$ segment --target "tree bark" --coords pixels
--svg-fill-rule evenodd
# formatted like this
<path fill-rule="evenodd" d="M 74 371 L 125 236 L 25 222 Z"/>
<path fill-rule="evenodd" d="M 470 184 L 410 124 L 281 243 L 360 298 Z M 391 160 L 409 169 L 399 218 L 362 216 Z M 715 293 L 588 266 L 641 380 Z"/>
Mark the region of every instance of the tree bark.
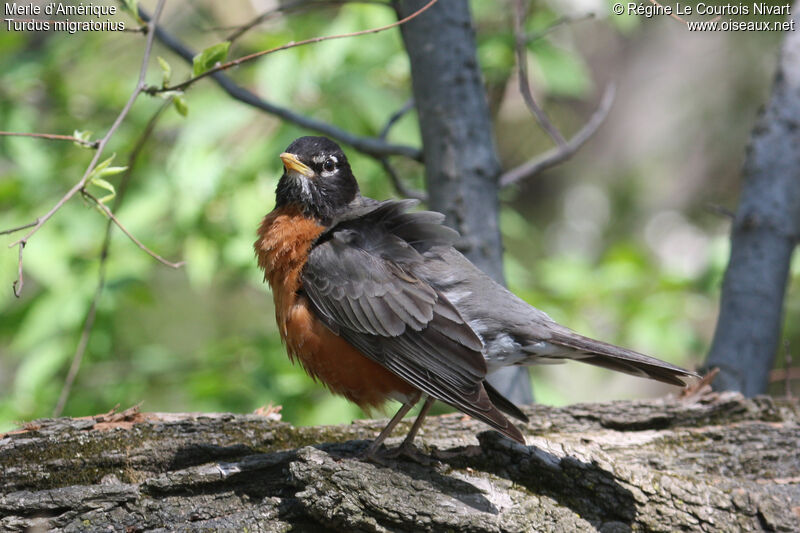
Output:
<path fill-rule="evenodd" d="M 736 393 L 713 393 L 698 399 L 624 402 L 554 408 L 536 405 L 525 409 L 533 421 L 523 429 L 529 445 L 517 445 L 460 414 L 430 418 L 423 429 L 422 440 L 430 465 L 399 458 L 379 465 L 354 458 L 368 443 L 362 439 L 374 437 L 385 421 L 359 421 L 350 425 L 296 428 L 279 421 L 277 415 L 185 414 L 145 414 L 130 410 L 119 415 L 36 421 L 19 431 L 0 436 L 0 529 L 7 531 L 58 529 L 68 531 L 222 530 L 257 531 L 465 531 L 476 532 L 563 531 L 800 531 L 800 450 L 797 445 L 800 408 L 797 401 L 744 398 Z"/>
<path fill-rule="evenodd" d="M 501 170 L 494 144 L 490 112 L 477 59 L 477 51 L 471 15 L 467 0 L 449 0 L 435 5 L 425 13 L 400 27 L 411 65 L 412 87 L 422 135 L 427 187 L 430 208 L 445 214 L 447 223 L 462 234 L 459 248 L 475 265 L 500 283 L 505 284 L 502 255 L 503 249 L 499 226 L 498 178 Z M 525 404 L 533 402 L 527 368 L 507 368 L 493 375 L 490 381 L 514 403 Z M 397 2 L 398 18 L 408 16 L 426 4 L 428 0 L 402 0 Z"/>
<path fill-rule="evenodd" d="M 723 285 L 718 323 L 707 363 L 707 367 L 720 367 L 720 372 L 713 384 L 717 390 L 738 390 L 747 395 L 763 394 L 768 384 L 768 378 L 779 344 L 783 312 L 783 303 L 792 253 L 800 237 L 800 31 L 786 31 L 771 98 L 753 130 L 743 172 L 744 176 L 740 204 L 733 223 L 731 241 L 731 254 Z M 792 11 L 796 26 L 800 25 L 800 2 L 796 2 Z"/>

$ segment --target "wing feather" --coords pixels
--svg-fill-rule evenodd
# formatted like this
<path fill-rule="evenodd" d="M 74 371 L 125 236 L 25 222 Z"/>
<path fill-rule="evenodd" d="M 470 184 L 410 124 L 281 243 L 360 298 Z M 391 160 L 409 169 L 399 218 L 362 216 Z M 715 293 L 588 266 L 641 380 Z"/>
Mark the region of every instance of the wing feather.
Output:
<path fill-rule="evenodd" d="M 487 371 L 482 341 L 455 307 L 442 293 L 425 281 L 418 271 L 424 261 L 421 253 L 438 244 L 452 244 L 458 234 L 442 225 L 443 216 L 430 212 L 408 213 L 409 202 L 390 201 L 359 206 L 356 211 L 336 221 L 314 244 L 303 272 L 303 289 L 317 314 L 331 329 L 369 357 L 420 390 L 485 422 L 512 438 L 524 443 L 520 433 L 493 404 L 483 384 Z"/>

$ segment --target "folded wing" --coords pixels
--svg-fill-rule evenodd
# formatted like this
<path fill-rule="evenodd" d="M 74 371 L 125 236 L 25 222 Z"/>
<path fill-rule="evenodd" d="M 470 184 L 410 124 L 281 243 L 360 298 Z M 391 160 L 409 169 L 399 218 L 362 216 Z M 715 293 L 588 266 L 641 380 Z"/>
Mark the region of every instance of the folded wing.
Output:
<path fill-rule="evenodd" d="M 432 212 L 407 213 L 410 202 L 390 201 L 365 205 L 351 211 L 347 217 L 336 221 L 318 240 L 312 249 L 303 273 L 303 289 L 318 315 L 330 329 L 345 339 L 369 357 L 422 391 L 484 422 L 517 441 L 524 442 L 522 435 L 494 405 L 484 385 L 487 369 L 481 340 L 453 304 L 440 292 L 415 273 L 424 261 L 421 254 L 434 246 L 451 244 L 458 234 L 441 224 L 443 216 Z"/>

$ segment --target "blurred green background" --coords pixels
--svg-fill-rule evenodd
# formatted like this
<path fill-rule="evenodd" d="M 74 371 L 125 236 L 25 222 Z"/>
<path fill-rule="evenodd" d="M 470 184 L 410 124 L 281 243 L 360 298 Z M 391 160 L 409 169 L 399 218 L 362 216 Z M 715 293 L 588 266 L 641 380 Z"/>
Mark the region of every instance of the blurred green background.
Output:
<path fill-rule="evenodd" d="M 501 194 L 507 280 L 517 294 L 577 331 L 691 367 L 701 364 L 713 333 L 720 285 L 727 257 L 729 222 L 708 206 L 735 208 L 746 141 L 760 106 L 768 96 L 781 35 L 776 33 L 692 33 L 670 18 L 584 17 L 585 12 L 607 13 L 608 1 L 536 2 L 526 29 L 546 34 L 530 42 L 530 69 L 536 94 L 566 136 L 576 132 L 592 113 L 606 82 L 617 82 L 617 100 L 607 121 L 592 140 L 569 162 Z M 365 414 L 330 394 L 288 361 L 276 331 L 271 296 L 255 264 L 252 247 L 258 222 L 272 207 L 281 165 L 277 155 L 297 136 L 311 133 L 232 100 L 208 79 L 187 91 L 188 116 L 166 109 L 135 165 L 127 194 L 116 214 L 141 241 L 169 260 L 186 260 L 185 268 L 171 271 L 144 254 L 116 229 L 112 235 L 107 278 L 88 348 L 64 413 L 80 417 L 139 402 L 146 411 L 249 411 L 270 403 L 283 406 L 283 418 L 295 424 L 342 423 Z M 0 236 L 0 431 L 53 412 L 96 287 L 105 218 L 77 196 L 36 234 L 25 249 L 25 288 L 16 300 L 10 287 L 16 277 L 17 251 L 6 247 L 22 234 Z M 145 42 L 141 33 L 25 33 L 4 29 L 0 33 L 0 130 L 58 133 L 89 130 L 102 137 L 133 90 Z M 251 62 L 230 72 L 236 81 L 272 102 L 360 134 L 374 136 L 410 96 L 409 63 L 397 30 L 291 49 Z M 79 179 L 94 153 L 71 143 L 3 136 L 0 140 L 0 230 L 21 225 L 43 214 Z M 504 169 L 510 168 L 551 147 L 517 94 L 509 3 L 472 1 L 480 58 L 495 119 L 495 134 Z M 326 6 L 269 19 L 231 45 L 231 58 L 295 40 L 380 26 L 396 20 L 390 7 L 366 3 Z M 654 396 L 676 391 L 658 384 L 573 363 L 532 370 L 536 401 L 550 404 Z M 211 46 L 275 2 L 169 2 L 161 20 L 165 27 L 197 50 Z M 162 99 L 142 95 L 106 150 L 122 166 Z M 345 147 L 365 195 L 382 199 L 395 194 L 377 161 Z M 784 335 L 796 350 L 800 343 L 800 260 L 794 259 Z M 416 116 L 410 112 L 391 131 L 389 140 L 419 146 Z M 174 82 L 188 76 L 191 68 L 157 42 L 154 53 L 171 63 Z M 422 187 L 422 166 L 397 157 L 393 162 L 410 185 Z M 153 56 L 147 82 L 160 85 L 161 73 Z M 130 16 L 118 15 L 131 29 L 137 25 Z"/>

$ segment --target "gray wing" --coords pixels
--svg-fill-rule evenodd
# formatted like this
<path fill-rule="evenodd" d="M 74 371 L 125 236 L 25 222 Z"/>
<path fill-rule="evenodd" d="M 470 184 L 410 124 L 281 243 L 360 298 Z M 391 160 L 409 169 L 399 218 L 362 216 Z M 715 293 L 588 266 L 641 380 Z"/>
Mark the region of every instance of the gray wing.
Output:
<path fill-rule="evenodd" d="M 430 212 L 405 213 L 408 203 L 390 201 L 365 207 L 355 216 L 340 219 L 318 239 L 311 251 L 302 276 L 303 288 L 317 314 L 329 328 L 356 347 L 364 354 L 420 390 L 490 425 L 513 439 L 524 442 L 521 434 L 492 403 L 483 383 L 487 371 L 482 342 L 457 309 L 444 295 L 418 276 L 416 272 L 425 261 L 421 253 L 436 245 L 450 244 L 458 234 L 440 224 L 444 216 Z"/>

